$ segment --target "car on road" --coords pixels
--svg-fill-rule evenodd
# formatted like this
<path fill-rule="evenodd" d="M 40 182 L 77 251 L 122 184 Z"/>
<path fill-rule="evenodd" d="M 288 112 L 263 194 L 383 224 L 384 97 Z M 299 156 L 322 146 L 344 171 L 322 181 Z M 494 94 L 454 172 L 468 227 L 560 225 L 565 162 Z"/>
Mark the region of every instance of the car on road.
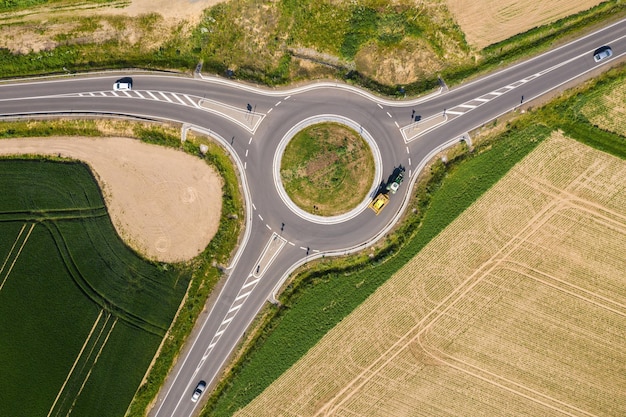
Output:
<path fill-rule="evenodd" d="M 401 183 L 403 182 L 404 176 L 403 171 L 400 171 L 392 182 L 387 185 L 386 189 L 392 193 L 393 194 L 395 194 L 399 188 Z"/>
<path fill-rule="evenodd" d="M 113 90 L 116 91 L 125 91 L 132 90 L 132 79 L 127 77 L 116 81 L 113 85 Z"/>
<path fill-rule="evenodd" d="M 611 48 L 608 46 L 603 46 L 595 51 L 594 54 L 594 58 L 595 62 L 598 62 L 602 60 L 612 56 L 613 53 Z"/>
<path fill-rule="evenodd" d="M 200 381 L 197 385 L 194 391 L 191 399 L 193 403 L 197 402 L 200 397 L 205 390 L 206 388 L 206 382 L 204 381 Z"/>

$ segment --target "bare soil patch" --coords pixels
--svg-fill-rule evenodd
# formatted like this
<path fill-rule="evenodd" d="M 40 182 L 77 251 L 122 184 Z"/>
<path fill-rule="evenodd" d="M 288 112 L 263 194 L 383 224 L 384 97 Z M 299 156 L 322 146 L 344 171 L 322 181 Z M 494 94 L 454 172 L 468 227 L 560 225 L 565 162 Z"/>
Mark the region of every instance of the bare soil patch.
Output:
<path fill-rule="evenodd" d="M 299 415 L 304 416 L 341 415 L 361 416 L 452 415 L 626 415 L 626 287 L 624 245 L 626 238 L 626 162 L 556 134 L 541 144 L 335 328 L 237 416 Z"/>
<path fill-rule="evenodd" d="M 137 16 L 152 13 L 156 13 L 167 19 L 178 21 L 184 20 L 194 24 L 200 20 L 203 10 L 226 0 L 131 0 L 130 6 L 120 9 L 110 8 L 107 12 L 123 14 L 129 16 Z"/>
<path fill-rule="evenodd" d="M 478 49 L 482 48 L 533 28 L 539 26 L 553 22 L 559 19 L 588 9 L 601 3 L 601 0 L 580 0 L 576 1 L 566 0 L 527 1 L 509 0 L 483 0 L 479 1 L 461 0 L 447 0 L 448 8 L 465 34 L 468 42 Z"/>
<path fill-rule="evenodd" d="M 165 262 L 175 262 L 188 260 L 198 255 L 208 244 L 217 231 L 221 213 L 221 194 L 222 181 L 217 172 L 200 159 L 176 150 L 143 143 L 137 140 L 125 138 L 59 138 L 41 139 L 7 139 L 0 141 L 0 155 L 29 154 L 63 156 L 83 161 L 91 167 L 103 192 L 109 213 L 117 232 L 128 245 L 150 259 Z"/>

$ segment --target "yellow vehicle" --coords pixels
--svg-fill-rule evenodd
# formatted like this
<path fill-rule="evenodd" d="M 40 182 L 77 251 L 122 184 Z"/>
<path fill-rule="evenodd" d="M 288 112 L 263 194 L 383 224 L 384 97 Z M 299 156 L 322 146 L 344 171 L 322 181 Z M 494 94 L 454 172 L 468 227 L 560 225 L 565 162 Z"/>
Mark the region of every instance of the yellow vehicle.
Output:
<path fill-rule="evenodd" d="M 385 194 L 381 193 L 375 197 L 369 205 L 369 206 L 375 213 L 377 215 L 379 214 L 389 201 L 389 196 Z"/>

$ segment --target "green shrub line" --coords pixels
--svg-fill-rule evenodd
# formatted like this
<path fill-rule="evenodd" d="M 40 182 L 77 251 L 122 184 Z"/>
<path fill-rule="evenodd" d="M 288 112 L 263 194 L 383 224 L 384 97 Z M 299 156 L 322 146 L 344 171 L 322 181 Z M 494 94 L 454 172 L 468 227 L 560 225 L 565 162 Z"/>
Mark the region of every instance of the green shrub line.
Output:
<path fill-rule="evenodd" d="M 386 237 L 382 245 L 370 254 L 362 253 L 338 259 L 326 259 L 304 267 L 294 273 L 291 281 L 280 296 L 280 306 L 270 306 L 265 309 L 265 315 L 253 330 L 238 357 L 211 395 L 202 416 L 229 416 L 252 400 L 308 351 L 320 339 L 417 253 L 433 238 L 503 176 L 508 172 L 511 167 L 534 149 L 536 145 L 556 130 L 562 130 L 568 137 L 626 160 L 626 138 L 593 125 L 578 111 L 586 101 L 610 92 L 613 85 L 626 81 L 626 65 L 621 65 L 569 92 L 536 111 L 532 111 L 507 124 L 507 131 L 483 141 L 472 152 L 459 154 L 445 164 L 438 160 L 431 165 L 427 181 L 418 181 L 408 212 L 398 229 Z"/>
<path fill-rule="evenodd" d="M 145 382 L 139 387 L 127 412 L 126 416 L 144 416 L 151 401 L 155 398 L 184 342 L 188 337 L 212 290 L 222 275 L 220 267 L 228 263 L 237 244 L 242 226 L 243 212 L 243 202 L 240 194 L 238 177 L 228 154 L 217 144 L 208 142 L 209 150 L 203 158 L 219 172 L 223 180 L 222 212 L 218 231 L 204 251 L 193 260 L 184 264 L 175 264 L 174 267 L 189 270 L 192 276 L 187 292 L 187 296 L 176 317 L 171 325 L 153 365 L 147 374 Z M 70 136 L 111 136 L 101 132 L 95 122 L 90 120 L 72 120 L 52 121 L 44 120 L 35 122 L 25 121 L 0 122 L 0 137 L 53 136 L 63 135 Z M 165 128 L 160 126 L 149 126 L 139 123 L 124 123 L 133 127 L 133 135 L 145 142 L 176 148 L 181 148 L 179 136 L 173 133 L 179 130 Z M 193 155 L 200 155 L 199 146 L 192 134 L 182 146 L 184 151 Z M 58 159 L 32 155 L 31 158 L 39 160 Z M 163 269 L 168 269 L 167 264 L 156 264 Z"/>

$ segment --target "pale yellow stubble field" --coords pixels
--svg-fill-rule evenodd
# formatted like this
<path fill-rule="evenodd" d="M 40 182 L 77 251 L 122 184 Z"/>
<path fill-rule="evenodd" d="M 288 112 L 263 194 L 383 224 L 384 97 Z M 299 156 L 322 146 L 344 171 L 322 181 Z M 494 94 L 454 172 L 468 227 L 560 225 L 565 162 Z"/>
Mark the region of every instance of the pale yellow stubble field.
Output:
<path fill-rule="evenodd" d="M 536 0 L 530 1 L 508 0 L 447 0 L 447 5 L 455 20 L 465 34 L 467 42 L 477 49 L 481 49 L 487 46 L 538 26 L 550 23 L 562 18 L 590 8 L 602 2 L 601 0 Z"/>
<path fill-rule="evenodd" d="M 356 310 L 326 336 L 313 349 L 238 415 L 241 416 L 395 416 L 418 415 L 500 416 L 521 415 L 626 415 L 626 168 L 626 162 L 557 135 L 543 143 Z"/>

